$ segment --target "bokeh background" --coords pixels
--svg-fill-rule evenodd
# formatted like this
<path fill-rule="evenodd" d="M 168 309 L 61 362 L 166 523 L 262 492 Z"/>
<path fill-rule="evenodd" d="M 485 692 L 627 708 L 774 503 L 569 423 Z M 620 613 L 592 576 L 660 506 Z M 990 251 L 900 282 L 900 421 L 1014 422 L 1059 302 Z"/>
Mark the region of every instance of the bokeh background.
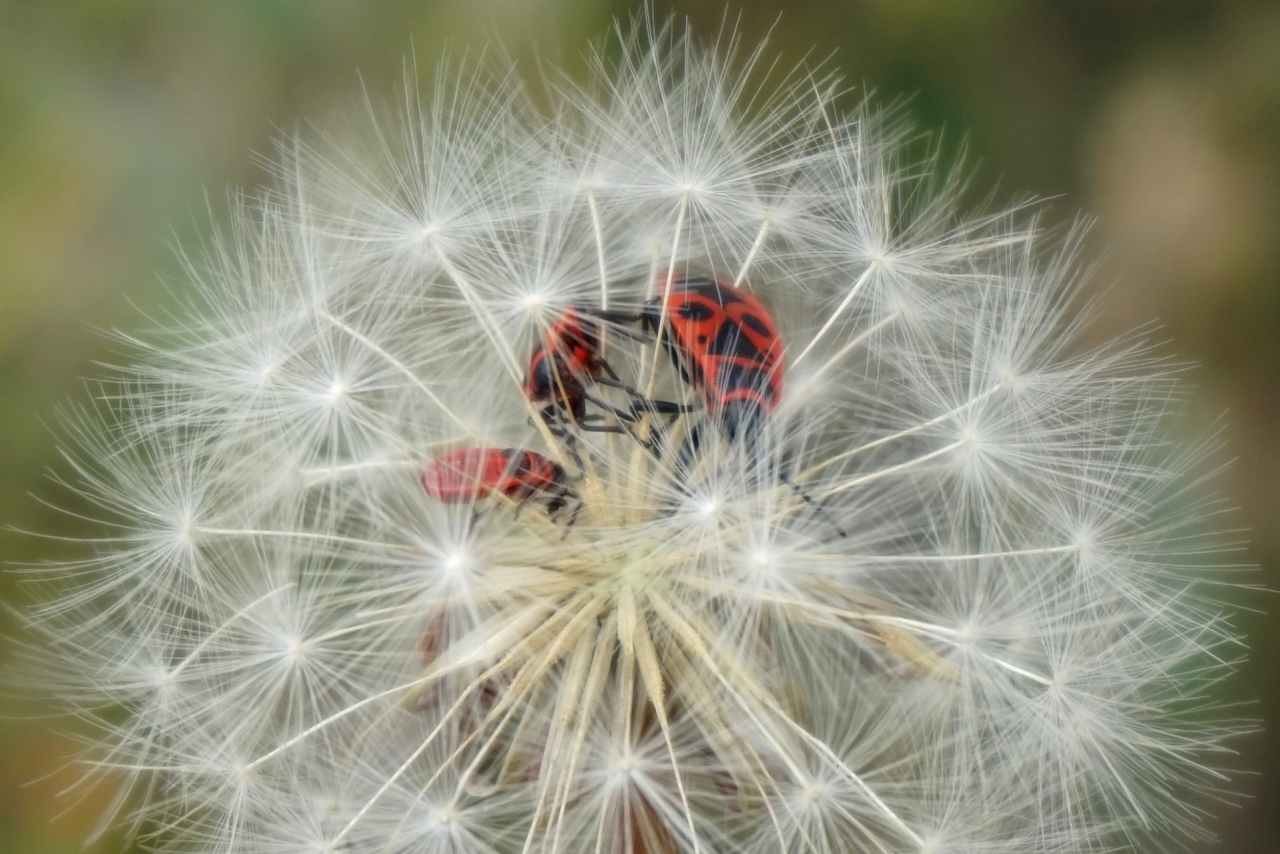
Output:
<path fill-rule="evenodd" d="M 826 59 L 848 75 L 851 106 L 868 90 L 882 103 L 901 102 L 905 113 L 939 140 L 944 160 L 965 156 L 973 172 L 972 205 L 1043 197 L 1046 221 L 1068 226 L 1082 210 L 1096 218 L 1089 250 L 1102 261 L 1095 282 L 1102 310 L 1091 334 L 1101 339 L 1158 318 L 1166 353 L 1194 361 L 1193 431 L 1219 428 L 1235 465 L 1220 482 L 1251 534 L 1256 583 L 1280 591 L 1280 3 L 1248 0 L 737 0 L 727 13 L 750 42 L 767 34 L 784 58 Z M 231 186 L 265 182 L 261 159 L 283 133 L 356 115 L 362 86 L 376 98 L 395 96 L 409 54 L 426 74 L 440 55 L 501 41 L 517 63 L 549 56 L 580 70 L 586 40 L 599 37 L 635 4 L 612 0 L 0 0 L 0 525 L 74 535 L 74 525 L 30 497 L 56 494 L 45 473 L 58 462 L 48 426 L 60 404 L 83 395 L 82 379 L 117 356 L 101 329 L 142 327 L 182 286 L 173 246 L 198 242 Z M 75 800 L 58 794 L 76 777 L 64 764 L 75 744 L 18 697 L 0 697 L 0 852 L 58 854 L 80 850 L 110 792 Z M 1238 592 L 1252 660 L 1224 691 L 1224 699 L 1262 698 L 1251 709 L 1269 729 L 1236 744 L 1251 774 L 1233 784 L 1242 797 L 1217 809 L 1218 851 L 1245 854 L 1280 852 L 1280 616 L 1280 596 Z M 655 3 L 714 36 L 727 15 L 722 1 Z M 50 556 L 52 543 L 3 531 L 0 556 L 20 564 Z M 24 586 L 10 573 L 0 580 L 0 599 L 22 603 Z M 120 837 L 109 835 L 89 847 L 90 854 L 120 851 Z M 0 612 L 0 632 L 14 633 L 13 620 Z"/>

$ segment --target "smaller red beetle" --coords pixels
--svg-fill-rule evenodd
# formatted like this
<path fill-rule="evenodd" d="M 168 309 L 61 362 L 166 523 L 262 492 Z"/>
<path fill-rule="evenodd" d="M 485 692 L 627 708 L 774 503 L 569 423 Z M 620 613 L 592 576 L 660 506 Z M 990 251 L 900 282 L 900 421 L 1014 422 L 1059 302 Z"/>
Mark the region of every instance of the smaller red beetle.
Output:
<path fill-rule="evenodd" d="M 575 303 L 557 318 L 533 350 L 524 383 L 524 394 L 534 402 L 550 401 L 545 414 L 551 414 L 553 406 L 568 411 L 578 424 L 585 420 L 586 387 L 607 375 L 617 379 L 601 355 L 599 321 L 585 313 L 585 308 Z"/>
<path fill-rule="evenodd" d="M 611 426 L 598 423 L 605 413 L 612 414 L 623 425 L 634 422 L 634 417 L 589 394 L 587 388 L 595 383 L 625 389 L 634 396 L 639 394 L 622 382 L 601 354 L 601 319 L 599 313 L 580 303 L 574 303 L 557 318 L 533 349 L 523 385 L 523 392 L 530 401 L 549 403 L 539 412 L 554 434 L 570 439 L 564 428 L 561 413 L 567 412 L 578 429 L 594 432 L 627 433 L 625 426 Z M 602 411 L 588 415 L 585 407 L 589 401 Z M 576 459 L 577 455 L 570 440 L 568 450 Z"/>
<path fill-rule="evenodd" d="M 467 448 L 448 452 L 432 459 L 425 465 L 422 477 L 423 486 L 429 496 L 443 503 L 453 504 L 474 502 L 496 492 L 523 503 L 535 497 L 546 499 L 547 512 L 552 516 L 565 507 L 572 494 L 563 468 L 551 460 L 533 451 L 511 448 Z"/>

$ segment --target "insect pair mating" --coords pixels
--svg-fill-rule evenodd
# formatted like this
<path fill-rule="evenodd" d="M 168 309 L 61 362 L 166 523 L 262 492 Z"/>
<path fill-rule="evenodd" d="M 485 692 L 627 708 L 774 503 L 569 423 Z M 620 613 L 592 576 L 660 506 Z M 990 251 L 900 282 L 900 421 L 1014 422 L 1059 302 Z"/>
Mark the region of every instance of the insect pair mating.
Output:
<path fill-rule="evenodd" d="M 661 454 L 661 429 L 642 437 L 635 425 L 646 416 L 671 416 L 705 410 L 706 418 L 690 427 L 676 459 L 676 471 L 687 470 L 703 439 L 704 424 L 714 425 L 729 444 L 743 447 L 749 466 L 759 461 L 758 441 L 766 419 L 780 403 L 784 372 L 784 348 L 773 317 L 755 297 L 734 285 L 680 272 L 663 281 L 663 296 L 648 302 L 638 314 L 601 310 L 577 302 L 559 316 L 533 349 L 522 388 L 533 403 L 546 403 L 538 414 L 574 457 L 578 455 L 574 430 L 628 434 L 656 454 Z M 553 518 L 575 497 L 563 467 L 533 451 L 508 448 L 472 448 L 440 455 L 427 464 L 422 480 L 430 496 L 445 503 L 472 502 L 495 491 L 521 503 L 536 498 L 543 500 Z M 654 337 L 668 353 L 683 382 L 694 391 L 696 405 L 651 399 L 622 381 L 603 356 L 602 331 L 604 323 L 638 323 L 642 335 Z M 622 389 L 630 398 L 629 410 L 620 410 L 592 393 L 597 385 Z M 808 503 L 817 506 L 799 487 L 775 473 Z"/>
<path fill-rule="evenodd" d="M 703 408 L 731 444 L 740 440 L 753 443 L 766 413 L 774 411 L 780 399 L 783 376 L 783 347 L 772 317 L 757 299 L 735 286 L 707 278 L 677 274 L 664 286 L 665 298 L 652 300 L 637 314 L 600 310 L 576 303 L 556 320 L 533 351 L 523 390 L 531 401 L 547 403 L 540 415 L 563 434 L 566 419 L 581 429 L 633 433 L 630 426 L 642 415 L 679 415 Z M 699 404 L 686 404 L 650 399 L 623 382 L 604 358 L 601 343 L 603 322 L 639 323 L 643 333 L 657 338 L 670 356 L 683 381 L 693 389 Z M 630 412 L 622 411 L 594 397 L 587 389 L 598 384 L 620 388 L 630 396 Z M 701 424 L 693 427 L 681 455 L 686 461 L 700 441 Z M 598 426 L 595 422 L 607 412 L 619 422 L 613 426 Z M 601 413 L 586 414 L 588 401 Z"/>

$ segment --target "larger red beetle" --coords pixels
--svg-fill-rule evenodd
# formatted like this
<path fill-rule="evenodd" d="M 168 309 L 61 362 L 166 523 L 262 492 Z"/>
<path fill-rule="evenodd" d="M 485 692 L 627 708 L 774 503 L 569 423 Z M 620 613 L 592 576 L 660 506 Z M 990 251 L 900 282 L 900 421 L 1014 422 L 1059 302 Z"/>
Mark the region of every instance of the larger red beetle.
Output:
<path fill-rule="evenodd" d="M 676 273 L 665 284 L 665 325 L 662 297 L 647 303 L 641 317 L 644 328 L 661 335 L 664 345 L 684 380 L 691 385 L 714 421 L 720 425 L 730 443 L 759 429 L 765 415 L 775 410 L 781 400 L 784 372 L 784 349 L 773 317 L 757 299 L 743 289 L 705 277 Z"/>

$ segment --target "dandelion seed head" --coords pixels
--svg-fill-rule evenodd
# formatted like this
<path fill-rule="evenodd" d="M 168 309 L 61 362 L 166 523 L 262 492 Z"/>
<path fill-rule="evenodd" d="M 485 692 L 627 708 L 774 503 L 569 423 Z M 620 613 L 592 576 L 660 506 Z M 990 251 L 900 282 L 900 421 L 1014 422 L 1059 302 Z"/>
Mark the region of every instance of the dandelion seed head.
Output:
<path fill-rule="evenodd" d="M 547 72 L 545 97 L 532 98 L 513 75 L 465 64 L 441 67 L 434 86 L 408 87 L 399 116 L 373 116 L 367 136 L 283 144 L 276 187 L 233 204 L 232 226 L 187 266 L 199 300 L 177 330 L 133 343 L 140 357 L 69 421 L 68 480 L 104 525 L 82 559 L 40 571 L 62 582 L 28 619 L 47 643 L 32 676 L 94 731 L 85 767 L 122 787 L 113 815 L 156 846 L 214 854 L 350 852 L 953 852 L 1073 854 L 1131 850 L 1148 837 L 1177 845 L 1196 833 L 1200 798 L 1221 795 L 1220 752 L 1243 729 L 1205 697 L 1239 656 L 1230 613 L 1213 595 L 1227 565 L 1204 470 L 1211 445 L 1177 446 L 1174 371 L 1134 340 L 1085 351 L 1077 341 L 1078 233 L 1056 242 L 1020 213 L 962 213 L 957 178 L 904 162 L 909 131 L 892 111 L 840 108 L 841 83 L 821 68 L 786 69 L 730 31 L 714 47 L 644 16 L 593 57 L 590 84 Z"/>

